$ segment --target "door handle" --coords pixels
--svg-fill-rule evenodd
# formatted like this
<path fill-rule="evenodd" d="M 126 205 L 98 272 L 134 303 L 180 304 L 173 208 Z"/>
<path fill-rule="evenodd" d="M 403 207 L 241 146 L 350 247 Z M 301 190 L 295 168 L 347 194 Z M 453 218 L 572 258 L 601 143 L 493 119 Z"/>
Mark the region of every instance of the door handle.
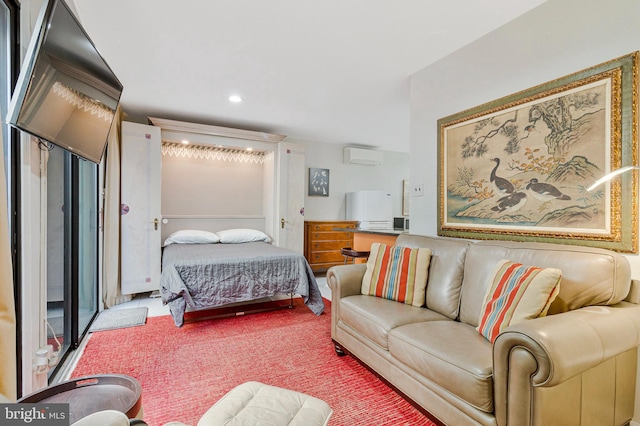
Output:
<path fill-rule="evenodd" d="M 281 225 L 281 228 L 284 229 L 285 227 L 285 223 L 288 223 L 288 221 L 287 221 L 283 218 L 282 217 L 280 221 Z"/>
<path fill-rule="evenodd" d="M 154 221 L 152 222 L 154 225 L 154 229 L 157 230 L 158 230 L 159 219 L 158 218 L 154 218 Z"/>

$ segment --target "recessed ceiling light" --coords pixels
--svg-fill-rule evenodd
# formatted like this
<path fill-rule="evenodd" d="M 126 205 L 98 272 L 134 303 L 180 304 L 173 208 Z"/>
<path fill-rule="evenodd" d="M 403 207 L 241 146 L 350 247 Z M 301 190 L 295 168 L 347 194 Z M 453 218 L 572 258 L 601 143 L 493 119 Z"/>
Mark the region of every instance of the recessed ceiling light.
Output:
<path fill-rule="evenodd" d="M 253 148 L 249 147 L 247 147 L 246 150 L 250 152 L 253 151 Z"/>
<path fill-rule="evenodd" d="M 189 143 L 189 141 L 187 140 L 182 140 L 181 143 L 185 145 L 188 145 Z"/>
<path fill-rule="evenodd" d="M 237 103 L 242 102 L 242 98 L 240 96 L 236 95 L 232 95 L 228 98 L 230 102 Z"/>

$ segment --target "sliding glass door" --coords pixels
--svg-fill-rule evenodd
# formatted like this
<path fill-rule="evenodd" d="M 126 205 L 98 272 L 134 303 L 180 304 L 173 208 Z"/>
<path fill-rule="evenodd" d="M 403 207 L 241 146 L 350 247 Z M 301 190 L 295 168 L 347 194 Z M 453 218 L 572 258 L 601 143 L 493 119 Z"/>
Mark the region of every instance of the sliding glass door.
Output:
<path fill-rule="evenodd" d="M 60 148 L 49 145 L 47 164 L 47 307 L 48 341 L 59 354 L 60 362 L 72 350 L 76 348 L 97 311 L 98 267 L 98 196 L 97 165 L 81 159 Z M 50 371 L 50 376 L 56 372 L 55 368 Z"/>
<path fill-rule="evenodd" d="M 58 148 L 54 148 L 48 153 L 47 170 L 47 258 L 47 343 L 53 345 L 53 351 L 61 351 L 63 343 L 68 346 L 70 339 L 65 337 L 65 323 L 66 315 L 64 303 L 65 299 L 65 227 L 65 152 Z"/>
<path fill-rule="evenodd" d="M 99 237 L 98 220 L 98 183 L 97 166 L 90 162 L 76 158 L 78 183 L 77 205 L 78 227 L 77 235 L 78 247 L 77 255 L 78 261 L 78 277 L 77 281 L 78 295 L 78 328 L 80 336 L 84 333 L 98 309 L 98 274 L 98 241 Z"/>

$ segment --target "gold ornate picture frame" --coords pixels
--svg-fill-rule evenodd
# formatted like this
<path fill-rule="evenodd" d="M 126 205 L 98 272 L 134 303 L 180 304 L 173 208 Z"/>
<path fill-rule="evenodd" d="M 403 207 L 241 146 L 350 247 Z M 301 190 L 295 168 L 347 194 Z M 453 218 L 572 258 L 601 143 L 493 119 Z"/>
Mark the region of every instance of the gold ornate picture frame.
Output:
<path fill-rule="evenodd" d="M 638 99 L 638 51 L 628 55 L 453 115 L 438 120 L 438 235 L 474 239 L 493 239 L 552 242 L 605 248 L 628 253 L 638 253 L 638 211 L 637 172 L 626 173 L 588 192 L 588 187 L 605 174 L 624 166 L 637 165 Z"/>

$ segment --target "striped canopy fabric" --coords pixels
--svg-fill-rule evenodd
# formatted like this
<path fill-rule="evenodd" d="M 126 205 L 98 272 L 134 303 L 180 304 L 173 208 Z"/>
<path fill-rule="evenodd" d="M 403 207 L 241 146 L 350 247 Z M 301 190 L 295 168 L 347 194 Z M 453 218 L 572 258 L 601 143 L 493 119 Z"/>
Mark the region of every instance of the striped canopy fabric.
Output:
<path fill-rule="evenodd" d="M 425 305 L 426 289 L 431 252 L 430 248 L 412 248 L 397 246 L 390 246 L 379 243 L 372 243 L 366 271 L 362 283 L 361 294 L 384 298 L 419 307 Z"/>
<path fill-rule="evenodd" d="M 555 268 L 542 268 L 530 266 L 504 259 L 497 263 L 492 279 L 485 295 L 483 308 L 477 329 L 479 333 L 493 343 L 502 330 L 512 324 L 546 315 L 549 307 L 558 294 L 562 274 L 560 270 Z"/>

